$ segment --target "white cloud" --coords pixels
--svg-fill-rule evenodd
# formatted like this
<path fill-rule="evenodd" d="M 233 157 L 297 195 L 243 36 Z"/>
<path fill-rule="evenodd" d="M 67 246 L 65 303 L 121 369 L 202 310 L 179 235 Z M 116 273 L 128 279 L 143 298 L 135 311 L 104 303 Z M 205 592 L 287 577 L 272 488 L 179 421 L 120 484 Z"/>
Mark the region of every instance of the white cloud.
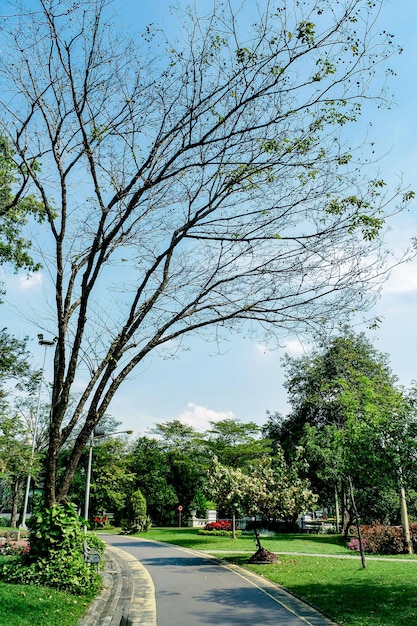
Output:
<path fill-rule="evenodd" d="M 190 402 L 187 406 L 187 410 L 178 415 L 176 419 L 193 427 L 200 431 L 207 430 L 210 426 L 210 422 L 215 422 L 226 419 L 232 419 L 235 417 L 232 411 L 216 411 Z"/>
<path fill-rule="evenodd" d="M 393 270 L 388 280 L 383 288 L 383 294 L 395 294 L 417 292 L 417 263 L 415 261 L 398 266 L 395 270 Z"/>
<path fill-rule="evenodd" d="M 284 346 L 285 351 L 291 356 L 296 357 L 301 356 L 307 353 L 311 349 L 311 345 L 309 343 L 300 341 L 299 339 L 293 339 L 295 340 L 290 340 L 285 343 Z"/>
<path fill-rule="evenodd" d="M 43 276 L 40 272 L 28 275 L 26 274 L 21 274 L 17 276 L 15 283 L 16 287 L 20 290 L 25 290 L 37 288 L 42 285 L 43 281 Z"/>
<path fill-rule="evenodd" d="M 260 343 L 257 343 L 255 347 L 256 347 L 256 350 L 262 354 L 266 354 L 272 351 L 269 347 L 265 345 Z"/>

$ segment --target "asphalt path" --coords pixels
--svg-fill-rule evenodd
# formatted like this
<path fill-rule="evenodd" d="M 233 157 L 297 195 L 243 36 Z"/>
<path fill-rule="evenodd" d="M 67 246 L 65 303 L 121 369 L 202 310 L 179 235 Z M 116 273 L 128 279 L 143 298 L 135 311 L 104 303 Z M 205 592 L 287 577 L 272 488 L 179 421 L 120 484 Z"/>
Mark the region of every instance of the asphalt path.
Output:
<path fill-rule="evenodd" d="M 103 537 L 108 545 L 113 546 L 130 554 L 144 566 L 152 578 L 155 590 L 157 626 L 189 626 L 204 625 L 229 626 L 234 625 L 269 626 L 304 626 L 308 625 L 323 626 L 331 624 L 328 620 L 272 583 L 239 568 L 222 565 L 218 559 L 190 550 L 162 543 L 123 536 L 107 535 Z"/>

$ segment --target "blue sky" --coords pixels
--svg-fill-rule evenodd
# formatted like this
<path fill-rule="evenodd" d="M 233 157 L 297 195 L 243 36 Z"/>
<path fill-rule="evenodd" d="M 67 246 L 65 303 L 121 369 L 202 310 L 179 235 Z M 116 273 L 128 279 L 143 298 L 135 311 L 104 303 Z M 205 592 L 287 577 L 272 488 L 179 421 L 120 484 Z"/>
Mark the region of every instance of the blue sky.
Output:
<path fill-rule="evenodd" d="M 155 356 L 130 380 L 123 385 L 110 407 L 109 412 L 122 422 L 123 428 L 132 428 L 136 435 L 144 434 L 154 423 L 179 418 L 201 429 L 206 429 L 209 420 L 233 417 L 262 424 L 266 422 L 266 410 L 287 412 L 286 393 L 282 385 L 284 377 L 279 360 L 287 350 L 292 355 L 301 354 L 309 345 L 302 346 L 294 336 L 282 341 L 282 349 L 272 350 L 240 335 L 234 335 L 221 348 L 223 353 L 217 354 L 217 347 L 196 338 L 188 338 L 187 351 L 179 353 L 174 360 L 164 360 Z M 396 101 L 391 111 L 380 111 L 374 115 L 369 132 L 376 143 L 377 154 L 385 155 L 378 165 L 383 177 L 394 186 L 401 175 L 410 187 L 417 190 L 416 164 L 417 160 L 417 40 L 416 36 L 417 4 L 414 0 L 403 0 L 399 11 L 399 3 L 393 0 L 385 3 L 381 18 L 381 28 L 394 32 L 397 42 L 404 46 L 404 52 L 395 62 L 396 77 L 391 81 Z M 377 349 L 389 354 L 393 371 L 406 387 L 417 375 L 417 314 L 417 262 L 413 261 L 396 269 L 384 287 L 380 301 L 371 313 L 383 319 L 379 330 L 369 334 Z M 29 335 L 34 356 L 34 365 L 41 366 L 43 353 L 37 344 L 38 325 L 26 321 L 26 312 L 30 309 L 34 321 L 45 297 L 42 272 L 27 280 L 26 274 L 12 275 L 6 271 L 2 276 L 7 286 L 7 302 L 0 310 L 1 324 L 17 336 Z M 169 28 L 172 19 L 169 10 L 170 2 L 162 0 L 146 3 L 135 0 L 118 0 L 116 4 L 123 20 L 139 30 L 148 22 L 159 22 Z M 396 217 L 389 241 L 391 246 L 397 249 L 404 247 L 412 236 L 417 236 L 417 214 L 415 201 L 407 214 Z M 52 354 L 46 367 L 46 378 L 51 377 Z"/>

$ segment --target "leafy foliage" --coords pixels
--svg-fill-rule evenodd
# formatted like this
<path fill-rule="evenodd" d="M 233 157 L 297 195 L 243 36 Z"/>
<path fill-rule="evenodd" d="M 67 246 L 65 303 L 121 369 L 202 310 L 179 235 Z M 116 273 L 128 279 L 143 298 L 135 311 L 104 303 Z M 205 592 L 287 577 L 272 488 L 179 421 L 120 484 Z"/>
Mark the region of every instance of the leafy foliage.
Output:
<path fill-rule="evenodd" d="M 0 566 L 0 577 L 9 583 L 45 585 L 79 595 L 88 594 L 94 589 L 98 590 L 101 584 L 101 580 L 97 573 L 84 561 L 83 552 L 83 546 L 84 534 L 82 528 L 82 521 L 77 514 L 74 506 L 68 502 L 64 505 L 56 505 L 36 513 L 29 522 L 30 530 L 29 538 L 30 550 L 26 555 L 17 560 Z M 103 548 L 103 542 L 97 538 L 94 542 Z"/>
<path fill-rule="evenodd" d="M 363 537 L 365 550 L 370 553 L 383 554 L 389 555 L 396 554 L 408 554 L 408 549 L 401 526 L 389 526 L 375 523 L 370 525 L 361 525 L 360 529 Z M 414 550 L 417 546 L 417 524 L 412 524 L 410 529 Z M 354 536 L 347 545 L 350 550 L 358 550 L 357 540 Z"/>
<path fill-rule="evenodd" d="M 150 439 L 146 437 L 139 438 L 134 447 L 129 468 L 136 476 L 136 487 L 141 490 L 146 499 L 148 513 L 154 524 L 160 525 L 175 524 L 177 507 L 180 503 L 184 508 L 184 516 L 188 516 L 195 505 L 203 505 L 205 501 L 201 494 L 203 482 L 204 468 L 207 464 L 207 460 L 204 456 L 200 443 L 201 435 L 197 438 L 193 437 L 192 441 L 185 442 L 174 435 L 175 439 Z"/>
<path fill-rule="evenodd" d="M 399 469 L 408 465 L 415 452 L 415 443 L 412 439 L 414 407 L 406 393 L 396 385 L 396 379 L 389 366 L 387 356 L 378 352 L 363 334 L 356 335 L 346 327 L 342 335 L 324 340 L 316 350 L 301 358 L 285 358 L 286 384 L 292 409 L 287 419 L 274 423 L 272 431 L 278 442 L 282 444 L 289 458 L 295 454 L 298 446 L 303 446 L 309 464 L 308 475 L 326 506 L 333 506 L 335 488 L 347 515 L 349 511 L 346 481 L 351 476 L 357 492 L 361 518 L 371 521 L 382 518 L 382 494 L 398 489 Z M 349 521 L 346 514 L 344 520 L 345 530 Z"/>
<path fill-rule="evenodd" d="M 31 551 L 31 559 L 49 557 L 51 553 L 55 553 L 56 551 L 71 552 L 79 550 L 83 535 L 82 522 L 76 511 L 74 505 L 67 503 L 62 505 L 55 505 L 49 508 L 42 509 L 34 514 L 29 522 Z"/>
<path fill-rule="evenodd" d="M 241 513 L 255 517 L 260 516 L 267 519 L 296 519 L 300 512 L 308 510 L 315 501 L 316 497 L 309 488 L 308 482 L 299 478 L 298 473 L 295 466 L 288 468 L 282 452 L 273 458 L 265 457 L 259 459 L 257 463 L 248 468 L 247 473 L 240 469 L 223 466 L 215 457 L 208 474 L 208 490 L 211 496 L 217 501 L 220 508 L 231 514 Z M 254 528 L 259 552 L 263 552 L 257 528 Z"/>
<path fill-rule="evenodd" d="M 222 464 L 232 467 L 246 467 L 262 456 L 268 455 L 271 451 L 269 441 L 261 437 L 261 429 L 255 422 L 249 422 L 243 423 L 237 419 L 230 418 L 211 423 L 211 428 L 205 433 L 205 445 L 209 455 L 215 455 Z"/>
<path fill-rule="evenodd" d="M 231 531 L 232 529 L 232 524 L 230 521 L 226 520 L 218 520 L 220 521 L 210 522 L 205 525 L 204 530 L 208 531 L 219 530 Z"/>
<path fill-rule="evenodd" d="M 31 217 L 41 222 L 45 217 L 43 204 L 32 195 L 23 195 L 23 188 L 25 181 L 25 175 L 20 171 L 13 157 L 11 148 L 5 137 L 0 135 L 0 265 L 11 264 L 16 270 L 23 269 L 35 271 L 42 266 L 33 260 L 28 251 L 32 243 L 22 235 L 23 229 Z"/>
<path fill-rule="evenodd" d="M 122 529 L 124 534 L 130 534 L 140 532 L 145 532 L 151 527 L 151 521 L 147 513 L 146 500 L 141 491 L 138 489 L 127 498 L 127 505 L 125 509 L 125 517 L 122 521 Z"/>
<path fill-rule="evenodd" d="M 100 588 L 101 580 L 97 573 L 89 565 L 85 563 L 81 553 L 66 553 L 59 551 L 50 554 L 51 559 L 43 557 L 31 562 L 24 559 L 14 560 L 10 563 L 0 564 L 0 577 L 3 581 L 14 584 L 37 585 L 42 585 L 54 588 L 77 595 L 86 595 Z"/>

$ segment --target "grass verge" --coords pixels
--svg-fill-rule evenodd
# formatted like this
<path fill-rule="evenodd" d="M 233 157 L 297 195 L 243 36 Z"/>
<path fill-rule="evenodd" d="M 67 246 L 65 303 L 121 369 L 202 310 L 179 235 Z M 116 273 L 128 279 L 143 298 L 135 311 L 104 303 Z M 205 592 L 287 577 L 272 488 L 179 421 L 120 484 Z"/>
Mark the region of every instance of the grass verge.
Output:
<path fill-rule="evenodd" d="M 13 585 L 0 582 L 0 626 L 75 626 L 79 620 L 86 612 L 94 596 L 85 596 L 81 598 L 44 587 L 37 587 L 25 585 Z"/>

